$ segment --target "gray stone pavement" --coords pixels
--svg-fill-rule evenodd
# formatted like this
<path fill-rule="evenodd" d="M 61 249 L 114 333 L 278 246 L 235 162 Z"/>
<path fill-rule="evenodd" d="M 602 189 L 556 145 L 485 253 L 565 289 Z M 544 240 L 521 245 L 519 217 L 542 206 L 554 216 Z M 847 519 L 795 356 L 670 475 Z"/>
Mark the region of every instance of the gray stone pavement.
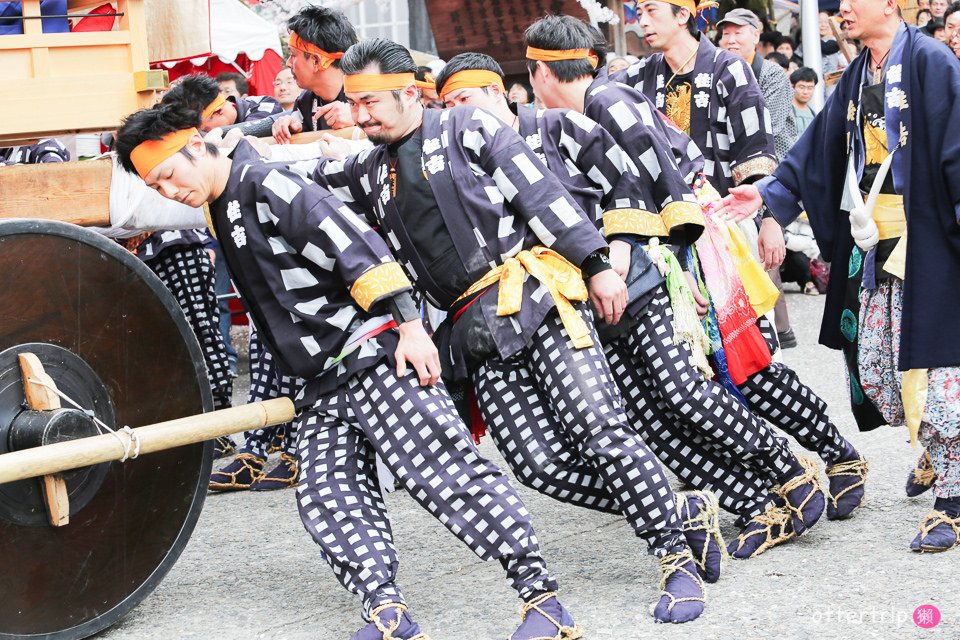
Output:
<path fill-rule="evenodd" d="M 815 344 L 823 302 L 788 291 L 790 314 L 801 345 L 786 352 L 785 359 L 829 403 L 833 419 L 872 462 L 867 505 L 847 522 L 822 522 L 805 537 L 749 561 L 730 561 L 719 584 L 709 586 L 707 611 L 697 622 L 675 626 L 655 625 L 648 608 L 657 598 L 658 569 L 623 519 L 566 506 L 520 486 L 520 491 L 534 517 L 545 556 L 562 583 L 562 598 L 592 640 L 647 638 L 830 640 L 872 638 L 960 638 L 960 550 L 938 555 L 911 554 L 907 546 L 932 503 L 930 494 L 911 500 L 902 493 L 905 476 L 920 452 L 911 449 L 905 431 L 887 428 L 869 433 L 858 433 L 849 410 L 840 354 Z M 268 493 L 210 494 L 195 533 L 183 556 L 154 594 L 117 625 L 100 636 L 105 640 L 136 640 L 182 638 L 248 640 L 330 640 L 348 638 L 360 624 L 358 600 L 340 587 L 298 520 L 293 490 Z M 401 560 L 399 581 L 417 619 L 433 640 L 490 640 L 507 638 L 518 622 L 518 601 L 506 585 L 500 566 L 481 562 L 402 492 L 387 497 Z M 938 606 L 944 619 L 936 629 L 920 630 L 911 619 L 915 607 L 928 603 Z M 502 460 L 487 437 L 480 449 L 500 465 Z M 733 535 L 732 517 L 724 515 L 724 534 Z"/>

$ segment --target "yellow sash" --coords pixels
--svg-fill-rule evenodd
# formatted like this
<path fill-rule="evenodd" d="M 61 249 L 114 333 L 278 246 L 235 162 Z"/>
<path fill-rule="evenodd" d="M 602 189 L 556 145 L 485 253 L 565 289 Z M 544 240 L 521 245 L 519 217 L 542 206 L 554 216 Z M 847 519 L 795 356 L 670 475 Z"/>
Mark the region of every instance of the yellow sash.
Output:
<path fill-rule="evenodd" d="M 546 286 L 558 310 L 561 320 L 575 347 L 579 349 L 589 347 L 593 344 L 589 328 L 570 301 L 587 301 L 588 292 L 580 270 L 559 254 L 547 248 L 538 246 L 521 252 L 488 272 L 462 295 L 458 301 L 499 282 L 497 316 L 508 316 L 518 313 L 522 307 L 524 274 L 528 273 Z"/>
<path fill-rule="evenodd" d="M 879 194 L 873 211 L 872 216 L 878 228 L 880 240 L 900 238 L 894 249 L 883 266 L 884 270 L 903 280 L 905 275 L 906 239 L 907 232 L 903 196 L 894 194 Z"/>

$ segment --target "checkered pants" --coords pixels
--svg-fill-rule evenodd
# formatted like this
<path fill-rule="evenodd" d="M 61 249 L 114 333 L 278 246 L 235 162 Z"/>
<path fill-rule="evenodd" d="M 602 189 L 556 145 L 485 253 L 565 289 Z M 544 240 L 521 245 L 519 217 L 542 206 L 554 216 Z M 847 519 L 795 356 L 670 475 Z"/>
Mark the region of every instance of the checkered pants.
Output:
<path fill-rule="evenodd" d="M 250 387 L 247 398 L 248 403 L 257 402 L 280 397 L 296 398 L 305 383 L 303 379 L 280 373 L 270 353 L 262 344 L 256 329 L 252 326 L 250 336 L 249 356 L 250 366 Z M 244 432 L 245 441 L 239 452 L 255 455 L 260 458 L 266 458 L 269 445 L 279 433 L 284 435 L 283 452 L 292 455 L 296 455 L 296 430 L 293 422 Z"/>
<path fill-rule="evenodd" d="M 175 297 L 191 326 L 201 347 L 213 396 L 215 410 L 230 407 L 233 385 L 225 344 L 219 330 L 219 310 L 215 292 L 215 271 L 202 244 L 171 246 L 161 251 L 159 255 L 145 262 L 156 274 Z"/>
<path fill-rule="evenodd" d="M 773 362 L 766 368 L 750 377 L 739 389 L 749 403 L 753 412 L 795 438 L 804 447 L 819 454 L 826 464 L 834 464 L 844 452 L 846 441 L 828 416 L 826 403 L 809 388 L 800 381 L 796 373 L 783 363 Z M 758 326 L 772 353 L 779 349 L 779 343 L 774 328 L 764 316 L 758 319 Z"/>
<path fill-rule="evenodd" d="M 680 522 L 676 514 L 675 497 L 662 467 L 642 439 L 628 426 L 622 400 L 594 330 L 594 345 L 580 350 L 573 347 L 557 313 L 549 314 L 526 349 L 506 360 L 496 357 L 488 359 L 473 376 L 481 412 L 500 451 L 520 482 L 553 498 L 581 506 L 623 514 L 639 536 L 647 542 L 652 553 L 660 556 L 677 551 L 683 546 Z M 592 330 L 592 313 L 582 304 L 578 308 Z"/>
<path fill-rule="evenodd" d="M 722 506 L 733 513 L 750 517 L 762 512 L 769 495 L 769 487 L 790 470 L 793 457 L 786 442 L 716 382 L 707 378 L 693 366 L 687 347 L 674 341 L 673 314 L 666 289 L 662 289 L 652 300 L 632 331 L 608 345 L 606 351 L 612 370 L 625 398 L 628 416 L 638 433 L 664 464 L 692 487 L 715 492 Z"/>
<path fill-rule="evenodd" d="M 299 511 L 305 528 L 323 550 L 339 581 L 350 591 L 361 595 L 366 613 L 387 602 L 404 602 L 395 581 L 398 563 L 390 525 L 376 475 L 375 454 L 379 456 L 412 497 L 484 560 L 498 559 L 505 568 L 511 584 L 524 600 L 558 587 L 555 580 L 548 574 L 527 509 L 503 472 L 480 455 L 466 426 L 459 419 L 443 384 L 422 388 L 413 374 L 398 380 L 394 368 L 382 363 L 355 376 L 329 396 L 324 396 L 298 417 L 300 478 L 297 490 Z"/>

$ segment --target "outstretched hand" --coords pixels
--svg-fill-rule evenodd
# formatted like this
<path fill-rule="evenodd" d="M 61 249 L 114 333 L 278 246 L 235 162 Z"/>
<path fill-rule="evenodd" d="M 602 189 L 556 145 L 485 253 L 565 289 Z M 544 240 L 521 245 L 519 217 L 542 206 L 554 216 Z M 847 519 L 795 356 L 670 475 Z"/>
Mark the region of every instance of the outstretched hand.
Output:
<path fill-rule="evenodd" d="M 715 210 L 715 215 L 722 220 L 736 222 L 738 223 L 754 216 L 763 204 L 762 198 L 757 188 L 752 185 L 744 185 L 737 187 L 731 187 L 728 195 L 722 198 Z"/>
<path fill-rule="evenodd" d="M 407 363 L 411 364 L 416 373 L 422 386 L 431 386 L 439 380 L 441 371 L 438 351 L 433 341 L 426 332 L 421 321 L 417 319 L 400 324 L 398 328 L 400 337 L 395 354 L 397 365 L 397 376 L 402 379 L 407 373 Z"/>

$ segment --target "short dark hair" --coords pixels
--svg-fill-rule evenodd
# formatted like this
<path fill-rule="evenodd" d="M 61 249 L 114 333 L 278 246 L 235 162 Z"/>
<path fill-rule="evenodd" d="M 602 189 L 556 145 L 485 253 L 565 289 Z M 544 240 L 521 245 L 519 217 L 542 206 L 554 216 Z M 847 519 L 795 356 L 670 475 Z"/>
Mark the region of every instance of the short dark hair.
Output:
<path fill-rule="evenodd" d="M 329 53 L 344 52 L 359 41 L 354 27 L 343 13 L 337 10 L 319 6 L 309 6 L 304 8 L 288 20 L 287 26 L 290 31 L 296 32 L 299 37 Z M 342 60 L 334 60 L 333 66 L 339 68 Z M 312 54 L 307 53 L 309 58 Z"/>
<path fill-rule="evenodd" d="M 418 66 L 415 72 L 415 79 L 418 81 L 426 81 L 427 76 L 433 74 L 433 71 L 429 67 L 425 66 Z"/>
<path fill-rule="evenodd" d="M 536 97 L 531 85 L 527 82 L 522 80 L 517 80 L 512 82 L 506 87 L 508 91 L 514 86 L 521 86 L 526 93 L 526 104 L 530 104 L 535 101 Z"/>
<path fill-rule="evenodd" d="M 932 37 L 938 30 L 942 30 L 946 27 L 943 22 L 937 19 L 934 19 L 927 23 L 927 24 L 924 28 Z"/>
<path fill-rule="evenodd" d="M 340 69 L 346 75 L 357 74 L 370 65 L 376 64 L 381 74 L 416 73 L 417 66 L 410 53 L 405 47 L 393 41 L 381 38 L 362 41 L 349 47 L 340 61 Z M 399 90 L 391 91 L 398 101 L 401 94 Z"/>
<path fill-rule="evenodd" d="M 793 72 L 790 76 L 791 84 L 795 86 L 798 82 L 812 82 L 816 85 L 820 81 L 817 74 L 813 69 L 806 67 L 801 67 Z"/>
<path fill-rule="evenodd" d="M 133 150 L 144 141 L 161 139 L 172 132 L 195 127 L 199 117 L 196 111 L 191 110 L 180 104 L 162 104 L 155 107 L 138 111 L 125 118 L 118 129 L 114 145 L 121 167 L 128 172 L 136 174 L 137 170 L 130 157 Z M 219 156 L 216 146 L 206 143 L 207 152 Z M 192 160 L 194 158 L 184 149 L 179 150 Z"/>
<path fill-rule="evenodd" d="M 792 50 L 796 48 L 794 41 L 790 36 L 783 36 L 779 42 L 776 46 L 778 47 L 782 44 L 789 44 Z"/>
<path fill-rule="evenodd" d="M 571 16 L 563 15 L 549 15 L 535 22 L 526 29 L 524 36 L 525 45 L 546 50 L 587 49 L 600 60 L 605 60 L 607 49 L 606 41 L 596 28 Z M 571 82 L 585 76 L 593 77 L 596 71 L 590 61 L 585 59 L 544 62 L 561 82 Z M 527 64 L 530 73 L 535 73 L 537 61 L 528 59 Z"/>
<path fill-rule="evenodd" d="M 234 81 L 238 92 L 242 95 L 248 94 L 249 90 L 249 84 L 247 78 L 243 74 L 235 72 L 225 72 L 217 75 L 215 82 Z"/>
<path fill-rule="evenodd" d="M 783 38 L 782 34 L 776 31 L 770 31 L 766 32 L 761 32 L 759 39 L 760 43 L 769 44 L 775 48 L 779 45 Z"/>
<path fill-rule="evenodd" d="M 945 12 L 943 18 L 944 24 L 949 17 L 954 13 L 960 12 L 960 2 L 952 2 L 948 7 Z"/>
<path fill-rule="evenodd" d="M 695 12 L 690 12 L 686 25 L 689 34 L 695 38 L 699 38 L 700 32 Z M 674 16 L 679 15 L 680 11 L 683 7 L 672 4 L 670 6 Z"/>
<path fill-rule="evenodd" d="M 772 52 L 764 58 L 775 63 L 784 69 L 789 69 L 789 61 L 786 56 L 780 53 L 776 52 Z"/>
<path fill-rule="evenodd" d="M 471 52 L 467 52 L 456 55 L 447 62 L 436 78 L 437 91 L 442 94 L 442 89 L 450 78 L 450 77 L 459 72 L 467 70 L 478 70 L 489 71 L 497 74 L 504 80 L 504 73 L 501 67 L 494 58 L 486 54 Z"/>
<path fill-rule="evenodd" d="M 160 104 L 179 104 L 199 114 L 216 99 L 220 92 L 218 80 L 202 74 L 194 74 L 188 76 L 184 76 L 179 83 L 164 94 Z"/>

